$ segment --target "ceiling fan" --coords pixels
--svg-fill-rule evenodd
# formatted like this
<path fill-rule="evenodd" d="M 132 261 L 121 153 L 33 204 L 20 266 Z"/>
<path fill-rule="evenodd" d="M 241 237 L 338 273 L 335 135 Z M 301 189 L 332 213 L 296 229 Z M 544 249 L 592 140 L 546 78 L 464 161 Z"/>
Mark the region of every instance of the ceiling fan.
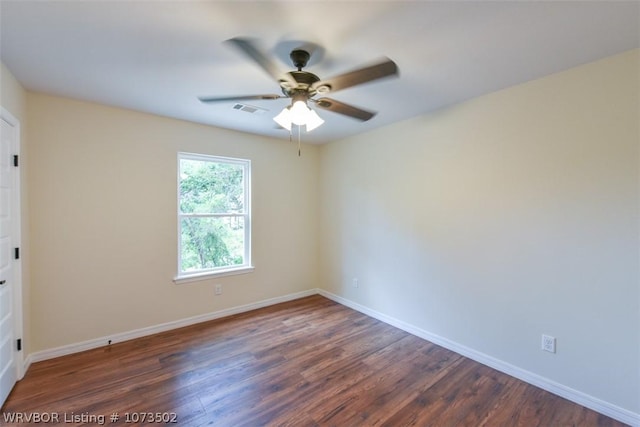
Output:
<path fill-rule="evenodd" d="M 291 98 L 291 105 L 284 108 L 280 114 L 273 119 L 284 128 L 291 131 L 291 125 L 306 126 L 307 131 L 314 129 L 324 122 L 315 111 L 308 108 L 307 102 L 313 102 L 317 107 L 362 121 L 366 121 L 372 118 L 376 113 L 326 97 L 314 98 L 318 95 L 323 95 L 386 77 L 397 75 L 398 71 L 397 65 L 391 60 L 387 58 L 381 62 L 323 80 L 314 74 L 304 70 L 311 56 L 309 52 L 303 48 L 293 49 L 289 55 L 297 70 L 282 74 L 278 66 L 261 51 L 251 39 L 243 38 L 233 38 L 226 41 L 241 51 L 254 61 L 281 86 L 282 95 L 274 94 L 216 97 L 200 97 L 199 100 L 204 103 L 250 100 L 273 100 L 283 98 Z"/>

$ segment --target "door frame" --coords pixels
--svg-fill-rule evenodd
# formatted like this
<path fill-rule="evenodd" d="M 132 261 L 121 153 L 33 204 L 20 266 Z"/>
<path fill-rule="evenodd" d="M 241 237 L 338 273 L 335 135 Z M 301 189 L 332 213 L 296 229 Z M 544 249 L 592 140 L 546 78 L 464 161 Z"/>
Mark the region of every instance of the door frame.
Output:
<path fill-rule="evenodd" d="M 15 129 L 15 139 L 11 148 L 12 153 L 19 156 L 19 165 L 18 169 L 14 175 L 12 192 L 11 197 L 12 203 L 11 210 L 12 220 L 11 229 L 13 246 L 21 248 L 21 254 L 19 259 L 13 261 L 12 269 L 13 279 L 13 288 L 12 293 L 13 299 L 14 335 L 16 339 L 23 339 L 23 316 L 22 281 L 22 261 L 24 254 L 22 250 L 21 224 L 22 220 L 21 195 L 21 173 L 22 169 L 21 142 L 21 131 L 20 122 L 8 111 L 4 107 L 0 107 L 0 119 L 5 121 Z M 17 351 L 16 342 L 13 347 L 16 360 L 16 376 L 17 380 L 21 380 L 25 374 L 24 339 L 23 342 L 22 351 Z"/>

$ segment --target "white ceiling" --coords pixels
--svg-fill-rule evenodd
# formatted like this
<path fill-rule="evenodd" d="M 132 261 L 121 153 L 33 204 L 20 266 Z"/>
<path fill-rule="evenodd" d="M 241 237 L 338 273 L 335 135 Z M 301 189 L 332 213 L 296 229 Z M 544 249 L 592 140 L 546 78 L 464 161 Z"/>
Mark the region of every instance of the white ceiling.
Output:
<path fill-rule="evenodd" d="M 0 1 L 0 59 L 27 89 L 269 136 L 288 139 L 288 132 L 276 129 L 272 118 L 288 103 L 286 99 L 244 102 L 270 110 L 261 116 L 231 109 L 234 102 L 211 105 L 200 103 L 196 97 L 279 93 L 279 87 L 262 69 L 222 41 L 236 36 L 258 38 L 263 49 L 275 58 L 284 72 L 293 69 L 287 54 L 302 41 L 319 45 L 306 70 L 325 78 L 358 68 L 386 55 L 400 67 L 400 77 L 377 81 L 329 94 L 334 99 L 378 112 L 377 116 L 365 123 L 324 110 L 317 110 L 327 123 L 301 138 L 306 142 L 322 143 L 369 130 L 633 48 L 640 47 L 640 1 L 576 1 L 514 2 L 454 1 L 260 1 L 249 2 L 201 1 Z"/>

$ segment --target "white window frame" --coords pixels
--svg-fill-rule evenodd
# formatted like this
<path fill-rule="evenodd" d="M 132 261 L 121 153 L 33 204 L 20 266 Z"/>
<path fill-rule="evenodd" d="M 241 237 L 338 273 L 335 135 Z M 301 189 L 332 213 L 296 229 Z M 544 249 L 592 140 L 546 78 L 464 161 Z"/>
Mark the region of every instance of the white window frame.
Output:
<path fill-rule="evenodd" d="M 200 154 L 179 152 L 177 163 L 177 212 L 178 244 L 178 273 L 174 280 L 175 284 L 204 280 L 214 277 L 251 273 L 254 269 L 251 260 L 251 160 Z M 189 160 L 233 164 L 242 166 L 243 170 L 244 200 L 244 213 L 210 213 L 206 214 L 194 213 L 184 214 L 180 210 L 181 193 L 180 195 L 181 167 L 180 163 L 182 159 Z M 244 219 L 244 263 L 239 265 L 219 267 L 193 272 L 185 272 L 182 268 L 182 219 L 195 217 L 207 218 L 224 217 L 240 217 Z"/>

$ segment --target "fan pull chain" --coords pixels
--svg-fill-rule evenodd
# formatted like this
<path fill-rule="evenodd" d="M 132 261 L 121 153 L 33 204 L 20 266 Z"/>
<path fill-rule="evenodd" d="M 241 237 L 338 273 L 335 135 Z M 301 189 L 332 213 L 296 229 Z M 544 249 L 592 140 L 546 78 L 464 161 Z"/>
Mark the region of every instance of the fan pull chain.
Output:
<path fill-rule="evenodd" d="M 301 126 L 297 126 L 298 130 L 298 156 L 301 157 L 301 129 L 300 131 Z M 293 142 L 292 131 L 291 129 L 289 132 L 289 141 L 292 142 Z"/>

